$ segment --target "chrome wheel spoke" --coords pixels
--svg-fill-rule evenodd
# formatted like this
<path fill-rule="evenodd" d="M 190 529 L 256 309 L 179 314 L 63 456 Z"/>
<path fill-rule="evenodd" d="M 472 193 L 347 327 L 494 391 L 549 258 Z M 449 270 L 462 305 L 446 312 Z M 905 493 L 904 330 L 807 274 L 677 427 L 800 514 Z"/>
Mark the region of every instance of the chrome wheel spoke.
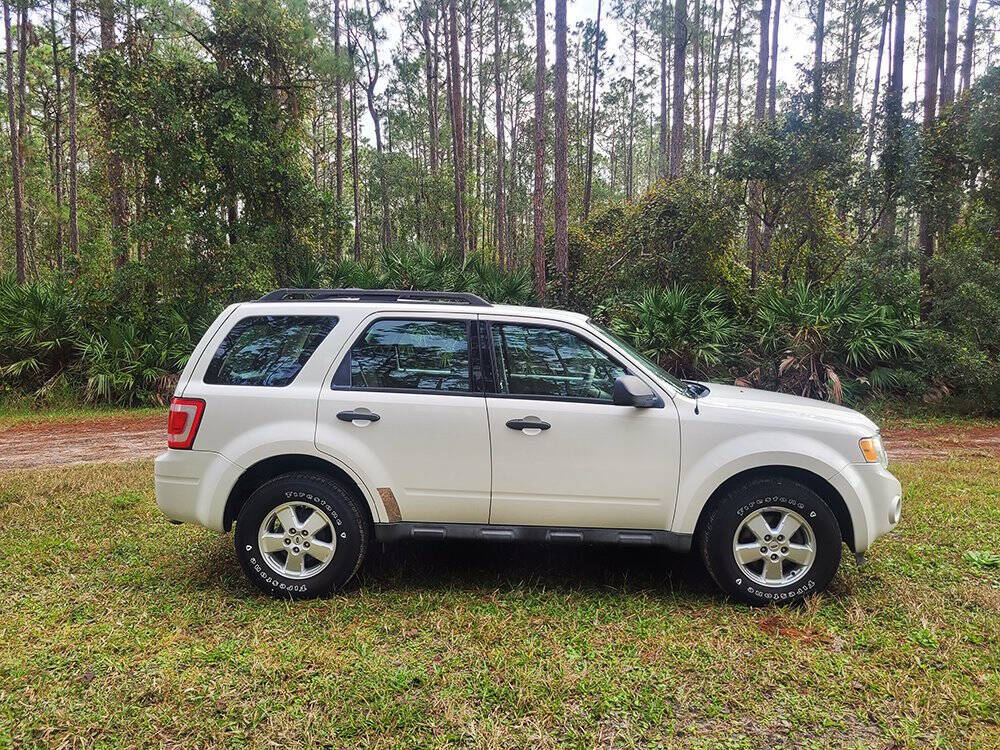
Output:
<path fill-rule="evenodd" d="M 751 543 L 747 544 L 740 544 L 734 547 L 734 551 L 738 561 L 744 564 L 755 562 L 760 560 L 764 555 L 761 551 L 761 545 L 757 543 Z"/>
<path fill-rule="evenodd" d="M 763 515 L 758 512 L 753 515 L 745 521 L 745 525 L 756 537 L 759 542 L 763 542 L 765 538 L 771 536 L 773 532 Z"/>
<path fill-rule="evenodd" d="M 320 541 L 312 540 L 309 547 L 305 552 L 312 557 L 321 562 L 325 562 L 332 558 L 334 551 L 334 547 L 332 544 Z"/>
<path fill-rule="evenodd" d="M 287 572 L 294 573 L 301 573 L 304 568 L 304 557 L 301 553 L 297 554 L 289 552 L 285 562 L 284 568 Z"/>
<path fill-rule="evenodd" d="M 296 527 L 298 520 L 294 510 L 291 505 L 285 505 L 277 511 L 276 516 L 282 527 L 285 532 L 288 532 Z"/>
<path fill-rule="evenodd" d="M 790 513 L 785 513 L 782 517 L 775 531 L 776 535 L 784 536 L 784 540 L 788 540 L 798 531 L 801 526 L 801 522 Z"/>
<path fill-rule="evenodd" d="M 286 550 L 286 545 L 284 544 L 285 534 L 274 533 L 265 533 L 260 536 L 259 543 L 260 548 L 263 552 L 272 553 L 281 550 Z"/>
<path fill-rule="evenodd" d="M 773 560 L 769 557 L 765 559 L 763 571 L 763 577 L 767 582 L 774 583 L 783 580 L 783 566 L 781 560 Z"/>
<path fill-rule="evenodd" d="M 308 533 L 308 535 L 313 536 L 319 531 L 328 525 L 323 515 L 318 511 L 313 511 L 307 519 L 300 524 L 303 531 Z"/>
<path fill-rule="evenodd" d="M 804 566 L 810 564 L 814 557 L 814 551 L 811 546 L 794 544 L 789 544 L 788 547 L 787 559 L 792 562 Z"/>

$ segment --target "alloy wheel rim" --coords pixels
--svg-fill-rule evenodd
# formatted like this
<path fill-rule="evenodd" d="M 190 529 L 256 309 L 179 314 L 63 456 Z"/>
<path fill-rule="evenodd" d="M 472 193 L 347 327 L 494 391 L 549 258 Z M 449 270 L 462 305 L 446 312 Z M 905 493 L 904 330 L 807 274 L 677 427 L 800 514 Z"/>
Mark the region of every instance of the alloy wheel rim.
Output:
<path fill-rule="evenodd" d="M 733 555 L 740 572 L 748 579 L 759 585 L 771 588 L 780 588 L 796 582 L 808 573 L 816 560 L 816 538 L 812 527 L 803 516 L 785 507 L 770 506 L 755 511 L 747 516 L 739 525 L 733 537 Z"/>
<path fill-rule="evenodd" d="M 304 579 L 313 577 L 326 568 L 333 559 L 336 549 L 336 535 L 332 521 L 325 511 L 309 502 L 296 502 L 279 505 L 267 514 L 258 531 L 258 546 L 265 563 L 275 572 L 289 579 Z"/>

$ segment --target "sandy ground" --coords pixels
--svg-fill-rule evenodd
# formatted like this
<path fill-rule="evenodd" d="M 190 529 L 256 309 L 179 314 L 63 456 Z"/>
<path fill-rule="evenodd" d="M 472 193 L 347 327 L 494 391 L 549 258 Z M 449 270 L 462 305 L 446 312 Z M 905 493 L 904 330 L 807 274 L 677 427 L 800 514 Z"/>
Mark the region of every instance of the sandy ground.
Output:
<path fill-rule="evenodd" d="M 109 462 L 150 458 L 165 450 L 165 414 L 160 416 L 102 418 L 86 421 L 16 425 L 0 432 L 0 469 L 28 468 L 94 462 Z M 949 426 L 889 430 L 883 434 L 891 460 L 908 461 L 955 458 L 1000 457 L 1000 425 Z"/>
<path fill-rule="evenodd" d="M 0 431 L 0 469 L 25 468 L 95 462 L 123 461 L 153 457 L 166 448 L 166 409 L 162 416 L 100 418 L 92 420 L 28 424 L 16 425 Z"/>

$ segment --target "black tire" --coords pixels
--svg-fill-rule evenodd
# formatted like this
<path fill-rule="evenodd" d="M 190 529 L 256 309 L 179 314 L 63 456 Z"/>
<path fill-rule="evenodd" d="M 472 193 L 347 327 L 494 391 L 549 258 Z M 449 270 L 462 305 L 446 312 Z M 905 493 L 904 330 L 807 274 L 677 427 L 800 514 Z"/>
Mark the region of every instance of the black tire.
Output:
<path fill-rule="evenodd" d="M 813 491 L 797 481 L 778 477 L 764 477 L 751 480 L 730 491 L 708 515 L 700 535 L 700 549 L 705 566 L 719 587 L 734 599 L 755 606 L 798 603 L 808 596 L 825 590 L 838 569 L 842 551 L 842 538 L 837 520 L 828 505 Z M 810 567 L 802 566 L 799 578 L 784 586 L 766 586 L 746 575 L 737 562 L 734 550 L 734 539 L 743 521 L 759 510 L 774 507 L 793 511 L 807 522 L 813 533 L 815 556 Z M 801 566 L 789 565 L 793 574 Z M 752 573 L 757 573 L 755 565 L 749 564 Z"/>
<path fill-rule="evenodd" d="M 367 551 L 370 534 L 370 523 L 349 491 L 331 477 L 316 472 L 291 472 L 273 478 L 254 491 L 244 504 L 237 519 L 234 540 L 237 557 L 248 579 L 258 588 L 268 594 L 280 598 L 306 599 L 328 594 L 341 588 L 352 578 L 362 564 Z M 336 544 L 331 560 L 315 574 L 302 579 L 283 575 L 268 564 L 259 548 L 258 535 L 262 524 L 271 512 L 286 503 L 307 503 L 323 511 L 332 523 L 325 535 L 336 533 Z M 300 517 L 308 518 L 308 508 L 296 505 Z M 308 558 L 313 565 L 318 564 L 318 559 Z"/>

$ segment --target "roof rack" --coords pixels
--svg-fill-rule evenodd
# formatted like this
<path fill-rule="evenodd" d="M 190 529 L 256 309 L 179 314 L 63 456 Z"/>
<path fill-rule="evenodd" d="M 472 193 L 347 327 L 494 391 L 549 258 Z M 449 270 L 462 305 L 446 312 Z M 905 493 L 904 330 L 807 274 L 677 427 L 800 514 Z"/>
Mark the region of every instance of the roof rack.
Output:
<path fill-rule="evenodd" d="M 283 288 L 274 291 L 260 298 L 256 302 L 325 301 L 333 300 L 347 302 L 418 302 L 456 304 L 462 304 L 472 306 L 491 306 L 489 302 L 474 294 L 463 292 L 424 291 L 410 290 L 396 290 L 386 289 L 374 290 L 351 288 L 331 289 Z"/>

